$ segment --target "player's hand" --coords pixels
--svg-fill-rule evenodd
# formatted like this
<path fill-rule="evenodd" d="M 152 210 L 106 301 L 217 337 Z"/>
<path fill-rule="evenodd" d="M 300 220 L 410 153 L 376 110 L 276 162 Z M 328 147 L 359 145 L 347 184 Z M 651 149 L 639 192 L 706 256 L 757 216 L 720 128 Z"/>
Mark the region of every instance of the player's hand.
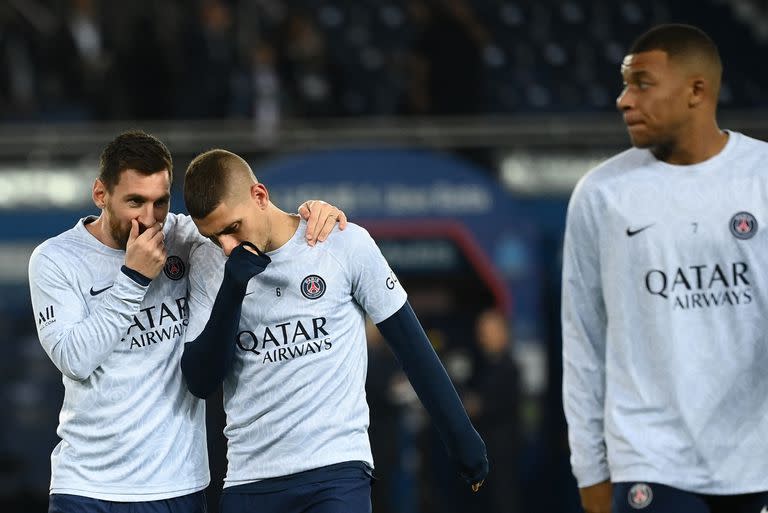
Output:
<path fill-rule="evenodd" d="M 244 287 L 250 279 L 264 271 L 271 261 L 270 257 L 264 253 L 251 243 L 246 241 L 237 246 L 230 254 L 225 265 L 225 275 Z"/>
<path fill-rule="evenodd" d="M 345 213 L 336 207 L 326 202 L 319 200 L 311 200 L 302 204 L 299 208 L 299 214 L 303 219 L 307 221 L 306 236 L 307 243 L 313 247 L 317 241 L 324 242 L 338 221 L 340 231 L 346 228 L 347 220 Z"/>
<path fill-rule="evenodd" d="M 475 433 L 476 437 L 472 437 L 474 447 L 465 447 L 460 452 L 466 453 L 457 455 L 456 459 L 461 477 L 470 485 L 473 492 L 477 492 L 483 484 L 489 472 L 489 465 L 487 457 L 485 445 L 480 436 Z"/>
<path fill-rule="evenodd" d="M 611 509 L 612 489 L 612 485 L 610 481 L 605 481 L 588 487 L 580 488 L 580 493 L 582 506 L 586 513 L 610 513 Z"/>
<path fill-rule="evenodd" d="M 161 223 L 157 223 L 147 228 L 143 233 L 139 234 L 139 222 L 134 218 L 131 222 L 131 229 L 126 245 L 125 266 L 150 279 L 154 279 L 158 275 L 165 265 L 167 254 L 164 243 L 164 236 Z"/>

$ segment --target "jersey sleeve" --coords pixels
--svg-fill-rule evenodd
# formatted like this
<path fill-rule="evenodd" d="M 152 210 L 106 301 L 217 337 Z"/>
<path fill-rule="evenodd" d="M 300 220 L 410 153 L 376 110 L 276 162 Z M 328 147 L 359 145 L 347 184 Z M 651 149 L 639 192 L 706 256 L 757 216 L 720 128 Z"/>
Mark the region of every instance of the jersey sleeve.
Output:
<path fill-rule="evenodd" d="M 118 271 L 113 285 L 101 295 L 98 303 L 89 309 L 77 291 L 73 273 L 68 273 L 59 266 L 47 255 L 38 248 L 31 256 L 29 264 L 29 282 L 33 312 L 36 317 L 38 336 L 44 349 L 57 368 L 66 376 L 74 380 L 85 380 L 109 357 L 131 325 L 135 315 L 139 312 L 147 287 L 139 284 L 123 273 Z"/>
<path fill-rule="evenodd" d="M 355 299 L 366 312 L 374 323 L 379 323 L 396 313 L 406 302 L 407 294 L 374 241 L 366 230 L 361 227 L 356 232 L 347 257 L 351 272 L 352 294 Z"/>
<path fill-rule="evenodd" d="M 572 469 L 580 487 L 586 487 L 609 479 L 604 433 L 605 377 L 606 353 L 606 313 L 601 282 L 599 240 L 594 203 L 590 201 L 585 187 L 581 183 L 574 192 L 568 208 L 563 257 L 562 303 L 563 355 L 563 395 L 564 409 L 567 420 Z"/>
<path fill-rule="evenodd" d="M 190 254 L 189 293 L 189 323 L 186 334 L 186 341 L 194 341 L 203 330 L 210 316 L 211 310 L 223 278 L 225 259 L 222 250 L 209 241 L 194 246 Z"/>

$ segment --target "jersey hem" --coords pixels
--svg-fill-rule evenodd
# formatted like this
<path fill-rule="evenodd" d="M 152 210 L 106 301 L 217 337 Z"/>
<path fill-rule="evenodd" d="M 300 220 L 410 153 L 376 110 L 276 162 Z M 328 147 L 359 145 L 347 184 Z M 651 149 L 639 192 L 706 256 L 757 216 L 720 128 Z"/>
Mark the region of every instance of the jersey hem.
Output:
<path fill-rule="evenodd" d="M 711 486 L 703 483 L 697 484 L 683 483 L 674 478 L 657 474 L 645 473 L 641 475 L 630 472 L 624 473 L 616 472 L 610 478 L 613 483 L 626 482 L 648 482 L 661 484 L 687 492 L 708 495 L 738 495 L 765 492 L 768 491 L 768 481 L 761 484 L 754 483 L 748 484 L 740 484 L 736 486 L 727 487 L 721 486 Z"/>
<path fill-rule="evenodd" d="M 101 500 L 120 502 L 143 502 L 175 498 L 195 493 L 205 489 L 209 485 L 210 479 L 205 481 L 197 482 L 193 487 L 159 492 L 153 492 L 138 494 L 134 492 L 128 493 L 124 491 L 112 492 L 107 492 L 90 490 L 71 487 L 51 487 L 49 495 L 60 494 L 64 494 L 80 496 Z"/>
<path fill-rule="evenodd" d="M 235 479 L 225 478 L 223 488 L 226 488 L 259 482 L 267 479 L 271 479 L 283 477 L 332 465 L 341 463 L 360 462 L 365 464 L 373 470 L 374 466 L 371 457 L 354 457 L 338 459 L 334 458 L 327 461 L 319 461 L 310 466 L 303 466 L 293 469 L 285 471 L 284 473 L 253 478 L 243 478 Z"/>

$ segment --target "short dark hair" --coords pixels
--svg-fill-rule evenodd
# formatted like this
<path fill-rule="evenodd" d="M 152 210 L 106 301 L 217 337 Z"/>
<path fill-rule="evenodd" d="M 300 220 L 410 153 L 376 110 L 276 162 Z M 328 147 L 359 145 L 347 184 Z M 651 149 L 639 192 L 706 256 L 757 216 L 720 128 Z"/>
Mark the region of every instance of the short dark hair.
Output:
<path fill-rule="evenodd" d="M 191 161 L 185 173 L 184 186 L 184 199 L 186 208 L 192 218 L 202 219 L 208 216 L 222 201 L 229 190 L 230 174 L 230 167 L 240 157 L 224 149 L 212 149 L 197 156 Z"/>
<path fill-rule="evenodd" d="M 672 58 L 684 56 L 698 55 L 703 57 L 715 66 L 715 70 L 719 75 L 722 71 L 722 64 L 718 49 L 713 40 L 702 30 L 692 25 L 680 24 L 663 24 L 652 28 L 639 37 L 632 45 L 628 53 L 633 54 L 655 50 L 661 50 L 667 53 Z"/>
<path fill-rule="evenodd" d="M 130 130 L 122 133 L 112 140 L 104 149 L 100 158 L 100 170 L 99 179 L 110 193 L 119 182 L 121 173 L 128 169 L 133 169 L 145 175 L 151 175 L 166 169 L 168 170 L 170 182 L 173 178 L 173 166 L 171 154 L 165 145 L 158 138 L 139 130 Z"/>

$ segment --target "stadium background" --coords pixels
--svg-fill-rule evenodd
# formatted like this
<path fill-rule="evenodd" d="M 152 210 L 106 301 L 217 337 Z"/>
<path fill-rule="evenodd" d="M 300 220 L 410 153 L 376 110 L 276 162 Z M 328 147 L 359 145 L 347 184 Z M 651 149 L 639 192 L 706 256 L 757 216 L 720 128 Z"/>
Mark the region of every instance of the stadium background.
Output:
<path fill-rule="evenodd" d="M 519 370 L 519 379 L 482 394 L 498 412 L 485 429 L 509 435 L 500 458 L 514 463 L 515 473 L 505 485 L 520 512 L 579 512 L 575 484 L 569 472 L 565 425 L 560 406 L 559 257 L 567 198 L 576 180 L 596 162 L 627 147 L 627 138 L 613 103 L 621 87 L 618 66 L 630 41 L 658 22 L 689 22 L 704 28 L 719 44 L 725 65 L 720 125 L 766 139 L 766 72 L 754 56 L 765 55 L 768 32 L 768 5 L 758 0 L 687 1 L 577 0 L 560 1 L 452 0 L 209 0 L 193 1 L 1 0 L 0 5 L 0 350 L 0 509 L 6 512 L 44 511 L 62 380 L 38 344 L 26 281 L 27 257 L 37 243 L 72 226 L 79 217 L 96 212 L 89 198 L 101 147 L 128 127 L 149 130 L 167 143 L 175 158 L 174 212 L 184 209 L 179 191 L 185 166 L 196 153 L 216 146 L 245 155 L 281 207 L 293 211 L 302 199 L 318 197 L 333 202 L 372 232 L 409 292 L 414 305 L 462 394 L 472 398 L 483 365 L 473 326 L 478 315 L 490 306 L 502 309 L 511 326 L 509 350 Z M 435 443 L 430 428 L 406 387 L 392 386 L 397 373 L 385 351 L 371 358 L 371 399 L 377 461 L 392 475 L 375 486 L 374 512 L 496 511 L 482 501 L 471 503 Z M 218 397 L 209 408 L 214 503 L 224 470 Z"/>

